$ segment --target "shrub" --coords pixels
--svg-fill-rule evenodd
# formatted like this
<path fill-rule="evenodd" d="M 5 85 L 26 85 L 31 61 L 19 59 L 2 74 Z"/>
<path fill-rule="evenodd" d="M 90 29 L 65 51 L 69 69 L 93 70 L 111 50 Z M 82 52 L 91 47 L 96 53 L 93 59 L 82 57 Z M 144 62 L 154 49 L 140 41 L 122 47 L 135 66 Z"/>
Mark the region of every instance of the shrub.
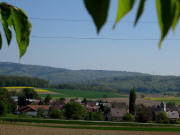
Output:
<path fill-rule="evenodd" d="M 136 106 L 136 114 L 135 118 L 137 122 L 145 122 L 152 121 L 152 108 L 151 107 L 147 107 L 142 104 L 140 104 Z"/>
<path fill-rule="evenodd" d="M 66 117 L 66 118 L 71 119 L 84 119 L 86 112 L 85 108 L 80 104 L 75 102 L 71 102 L 67 104 L 64 106 L 64 113 Z"/>
<path fill-rule="evenodd" d="M 166 113 L 164 112 L 159 112 L 156 116 L 156 122 L 159 123 L 165 123 L 165 124 L 169 123 L 169 120 Z"/>
<path fill-rule="evenodd" d="M 5 115 L 8 111 L 8 108 L 6 103 L 2 101 L 0 101 L 0 116 L 1 116 Z"/>
<path fill-rule="evenodd" d="M 99 121 L 103 121 L 104 120 L 104 116 L 102 112 L 100 111 L 96 112 L 89 112 L 86 117 L 86 120 L 92 120 Z"/>
<path fill-rule="evenodd" d="M 52 106 L 49 110 L 48 115 L 50 118 L 57 119 L 62 119 L 63 117 L 63 113 L 58 110 L 57 108 L 53 107 Z"/>
<path fill-rule="evenodd" d="M 127 113 L 123 116 L 123 120 L 126 121 L 131 122 L 135 120 L 134 116 L 131 114 Z"/>

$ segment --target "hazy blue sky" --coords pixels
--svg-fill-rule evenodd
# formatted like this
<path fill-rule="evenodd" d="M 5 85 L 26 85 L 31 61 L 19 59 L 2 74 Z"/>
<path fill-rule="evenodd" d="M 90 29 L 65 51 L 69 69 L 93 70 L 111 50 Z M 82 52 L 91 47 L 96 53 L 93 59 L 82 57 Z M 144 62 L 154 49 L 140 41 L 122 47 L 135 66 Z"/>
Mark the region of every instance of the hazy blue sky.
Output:
<path fill-rule="evenodd" d="M 117 8 L 117 0 L 111 0 L 110 12 L 109 14 L 108 21 L 101 31 L 100 35 L 96 35 L 96 30 L 91 18 L 86 11 L 82 0 L 15 0 L 17 1 L 8 0 L 6 1 L 21 8 L 26 12 L 29 17 L 32 24 L 31 42 L 25 55 L 21 60 L 21 63 L 26 64 L 42 65 L 74 69 L 101 69 L 112 70 L 133 71 L 150 73 L 155 74 L 167 74 L 180 75 L 180 60 L 179 62 L 180 54 L 180 40 L 167 40 L 163 42 L 163 46 L 161 50 L 158 49 L 158 40 L 101 40 L 103 39 L 93 40 L 49 38 L 36 38 L 33 36 L 62 37 L 80 37 L 84 38 L 88 37 L 103 38 L 140 39 L 158 39 L 160 36 L 155 9 L 154 0 L 147 0 L 147 4 L 145 8 L 145 11 L 137 27 L 133 28 L 133 22 L 135 18 L 135 11 L 137 8 L 137 3 L 132 12 L 119 23 L 115 30 L 111 30 L 114 22 Z M 13 40 L 10 47 L 7 47 L 4 36 L 3 48 L 0 52 L 0 61 L 17 62 L 19 61 L 18 49 L 15 40 L 15 36 L 13 36 Z M 170 33 L 167 38 L 170 39 L 176 39 L 180 38 L 180 27 L 178 26 L 175 34 Z M 61 21 L 56 18 L 61 18 L 67 20 L 81 20 L 79 21 Z M 52 18 L 52 20 L 39 20 L 34 18 Z"/>

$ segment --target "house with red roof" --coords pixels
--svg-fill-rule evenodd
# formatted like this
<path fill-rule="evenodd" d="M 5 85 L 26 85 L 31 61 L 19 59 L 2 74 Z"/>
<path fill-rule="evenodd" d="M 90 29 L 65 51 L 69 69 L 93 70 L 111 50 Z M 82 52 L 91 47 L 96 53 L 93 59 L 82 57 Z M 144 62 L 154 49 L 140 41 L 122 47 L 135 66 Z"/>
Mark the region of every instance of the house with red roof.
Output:
<path fill-rule="evenodd" d="M 49 114 L 48 113 L 50 106 L 48 105 L 27 105 L 25 106 L 24 106 L 20 108 L 19 109 L 17 112 L 17 114 L 24 114 L 30 116 L 37 116 L 39 110 L 42 109 L 44 113 L 45 116 Z"/>

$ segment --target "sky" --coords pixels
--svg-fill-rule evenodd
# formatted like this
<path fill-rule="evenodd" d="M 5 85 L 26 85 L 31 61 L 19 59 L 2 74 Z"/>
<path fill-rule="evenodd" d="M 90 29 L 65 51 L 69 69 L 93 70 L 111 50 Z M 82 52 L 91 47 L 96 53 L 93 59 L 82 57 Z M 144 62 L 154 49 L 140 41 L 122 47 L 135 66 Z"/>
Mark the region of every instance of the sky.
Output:
<path fill-rule="evenodd" d="M 40 65 L 72 69 L 87 69 L 110 70 L 127 71 L 147 73 L 162 75 L 180 75 L 180 60 L 179 62 L 180 54 L 180 40 L 174 40 L 176 39 L 180 39 L 180 26 L 178 25 L 175 33 L 170 32 L 166 38 L 172 40 L 165 40 L 161 49 L 158 48 L 158 40 L 154 40 L 160 38 L 160 32 L 157 21 L 155 4 L 153 0 L 147 0 L 144 13 L 136 27 L 133 26 L 138 3 L 137 2 L 132 11 L 119 23 L 113 31 L 112 27 L 116 16 L 117 8 L 117 0 L 111 0 L 110 11 L 109 10 L 108 21 L 99 34 L 96 33 L 96 29 L 92 19 L 85 8 L 82 0 L 15 0 L 4 0 L 4 1 L 23 9 L 27 14 L 32 25 L 32 29 L 29 46 L 26 53 L 20 61 L 19 58 L 19 52 L 15 38 L 15 34 L 13 34 L 13 40 L 8 48 L 4 34 L 3 32 L 3 47 L 0 51 L 0 62 L 12 62 L 26 64 Z M 100 38 L 102 39 L 81 39 L 83 38 Z M 65 38 L 66 37 L 74 37 L 73 39 Z M 110 40 L 112 39 L 122 39 L 120 40 Z M 2 31 L 2 26 L 0 26 L 0 30 Z M 110 38 L 109 40 L 102 38 Z M 152 40 L 145 40 L 147 39 L 152 39 Z M 138 40 L 131 40 L 136 39 Z"/>

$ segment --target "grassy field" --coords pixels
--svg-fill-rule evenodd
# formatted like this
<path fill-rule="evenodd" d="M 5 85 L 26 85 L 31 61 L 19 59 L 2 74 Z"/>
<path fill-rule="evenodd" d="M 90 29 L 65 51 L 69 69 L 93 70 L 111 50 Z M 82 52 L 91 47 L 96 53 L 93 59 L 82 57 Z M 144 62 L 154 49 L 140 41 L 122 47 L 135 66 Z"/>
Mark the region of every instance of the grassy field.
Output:
<path fill-rule="evenodd" d="M 50 127 L 44 127 L 28 126 L 24 125 L 0 124 L 0 135 L 170 135 L 179 135 L 179 132 L 165 132 L 155 131 L 135 131 L 117 130 L 105 130 L 95 129 L 97 130 L 89 129 L 82 129 L 64 128 L 57 128 L 53 127 L 49 128 Z"/>
<path fill-rule="evenodd" d="M 72 97 L 76 98 L 74 97 L 85 98 L 93 99 L 96 98 L 103 98 L 104 95 L 107 95 L 107 98 L 117 98 L 128 97 L 126 96 L 125 96 L 119 93 L 111 92 L 95 91 L 85 90 L 69 89 L 57 89 L 47 88 L 48 91 L 49 89 L 49 91 L 57 93 L 58 94 L 52 94 L 53 99 L 54 98 L 58 98 L 62 97 L 66 98 L 67 97 Z M 44 97 L 46 96 L 46 94 L 42 94 L 39 96 Z"/>
<path fill-rule="evenodd" d="M 180 97 L 146 97 L 148 98 L 144 98 L 152 101 L 161 101 L 159 102 L 163 101 L 167 103 L 168 102 L 174 102 L 177 104 L 175 105 L 180 105 Z"/>
<path fill-rule="evenodd" d="M 46 88 L 46 89 L 30 87 L 3 87 L 7 89 L 8 89 L 9 92 L 15 91 L 18 92 L 22 91 L 22 89 L 27 88 L 33 88 L 40 96 L 41 97 L 43 98 L 49 94 L 54 98 L 69 98 L 67 97 L 76 98 L 87 98 L 91 99 L 98 98 L 103 98 L 104 95 L 107 95 L 107 98 L 117 98 L 128 97 L 126 96 L 121 95 L 123 94 L 112 92 L 94 91 L 86 90 L 70 89 L 62 89 Z"/>
<path fill-rule="evenodd" d="M 51 129 L 62 131 L 62 130 L 66 130 L 70 131 L 72 130 L 81 131 L 85 130 L 94 132 L 95 133 L 100 131 L 106 135 L 107 132 L 110 135 L 114 135 L 109 133 L 111 132 L 109 131 L 116 133 L 117 135 L 121 133 L 122 131 L 125 135 L 125 131 L 127 133 L 131 131 L 131 133 L 138 133 L 138 135 L 142 135 L 140 134 L 146 132 L 146 134 L 141 134 L 144 135 L 154 135 L 152 134 L 159 135 L 165 135 L 167 134 L 176 135 L 180 134 L 180 125 L 160 124 L 152 124 L 146 123 L 148 124 L 136 123 L 128 123 L 108 122 L 98 122 L 78 121 L 57 120 L 39 119 L 26 119 L 8 118 L 0 118 L 0 127 L 5 126 L 3 127 L 11 126 L 12 128 L 10 131 L 13 129 L 20 128 L 19 130 L 23 130 L 25 128 L 31 128 L 49 130 L 53 130 Z M 46 135 L 51 135 L 52 133 L 52 132 L 48 134 Z M 74 135 L 73 131 L 71 134 Z M 6 134 L 2 134 L 0 135 L 4 135 Z M 63 132 L 62 135 L 64 135 Z M 55 135 L 57 134 L 52 134 Z M 95 134 L 90 134 L 93 135 Z"/>

